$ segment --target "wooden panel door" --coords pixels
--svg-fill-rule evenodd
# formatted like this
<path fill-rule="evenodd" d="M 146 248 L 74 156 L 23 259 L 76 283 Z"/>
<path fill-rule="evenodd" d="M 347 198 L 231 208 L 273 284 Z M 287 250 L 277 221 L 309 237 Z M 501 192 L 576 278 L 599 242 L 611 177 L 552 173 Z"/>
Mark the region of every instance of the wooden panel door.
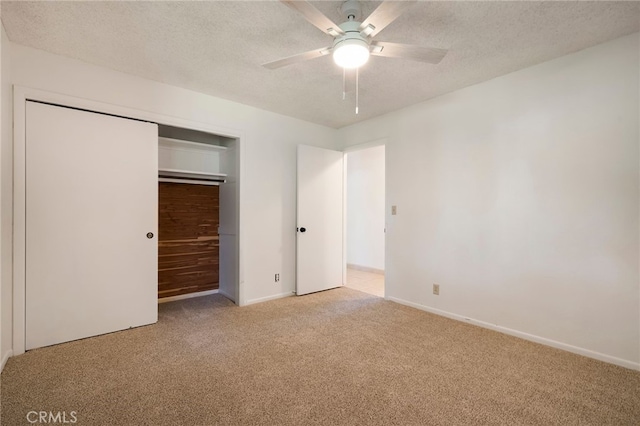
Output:
<path fill-rule="evenodd" d="M 299 295 L 325 290 L 343 285 L 343 171 L 343 152 L 302 145 L 298 145 L 297 179 L 297 221 L 298 225 L 297 242 L 297 269 L 296 292 Z"/>
<path fill-rule="evenodd" d="M 26 350 L 157 322 L 157 239 L 157 125 L 150 123 L 27 101 L 26 115 Z"/>
<path fill-rule="evenodd" d="M 160 182 L 159 187 L 158 297 L 161 298 L 218 289 L 219 285 L 219 239 L 218 235 L 219 215 L 219 186 Z"/>

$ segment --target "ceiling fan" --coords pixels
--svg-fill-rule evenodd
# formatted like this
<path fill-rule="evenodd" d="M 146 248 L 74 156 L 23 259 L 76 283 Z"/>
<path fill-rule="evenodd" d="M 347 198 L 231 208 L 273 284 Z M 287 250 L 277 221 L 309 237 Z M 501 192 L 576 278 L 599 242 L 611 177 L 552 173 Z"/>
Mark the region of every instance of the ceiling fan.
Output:
<path fill-rule="evenodd" d="M 274 61 L 263 64 L 265 68 L 273 69 L 324 56 L 332 53 L 335 63 L 344 69 L 359 68 L 367 62 L 370 55 L 407 59 L 436 64 L 440 62 L 446 54 L 448 50 L 419 46 L 378 41 L 372 40 L 375 36 L 397 18 L 408 8 L 414 4 L 417 0 L 401 1 L 383 1 L 364 21 L 360 22 L 361 8 L 358 0 L 346 0 L 341 7 L 341 11 L 346 20 L 343 24 L 337 25 L 307 1 L 285 0 L 279 0 L 284 4 L 303 15 L 310 23 L 334 38 L 333 44 L 327 47 L 316 49 Z"/>

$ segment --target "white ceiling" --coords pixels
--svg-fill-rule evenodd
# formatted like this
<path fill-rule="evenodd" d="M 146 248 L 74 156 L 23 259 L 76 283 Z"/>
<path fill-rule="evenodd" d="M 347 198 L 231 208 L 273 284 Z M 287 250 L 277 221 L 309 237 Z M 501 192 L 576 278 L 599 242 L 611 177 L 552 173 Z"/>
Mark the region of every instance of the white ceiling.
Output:
<path fill-rule="evenodd" d="M 374 56 L 360 73 L 360 115 L 354 114 L 354 94 L 342 101 L 342 73 L 329 56 L 275 70 L 262 68 L 263 63 L 331 44 L 332 38 L 324 34 L 286 6 L 274 1 L 146 2 L 2 2 L 2 20 L 11 41 L 139 76 L 337 128 L 408 106 L 480 82 L 640 30 L 640 4 L 636 2 L 452 2 L 419 2 L 376 36 L 376 40 L 415 44 L 449 49 L 447 56 L 437 65 Z M 335 22 L 342 22 L 338 9 L 341 1 L 311 2 Z M 363 15 L 367 16 L 380 2 L 363 2 Z"/>

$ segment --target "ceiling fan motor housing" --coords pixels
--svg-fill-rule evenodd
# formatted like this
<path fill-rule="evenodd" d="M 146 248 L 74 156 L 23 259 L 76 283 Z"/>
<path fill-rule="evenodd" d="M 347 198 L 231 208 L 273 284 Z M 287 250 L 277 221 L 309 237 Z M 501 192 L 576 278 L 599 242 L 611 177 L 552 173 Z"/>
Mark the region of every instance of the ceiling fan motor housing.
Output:
<path fill-rule="evenodd" d="M 361 22 L 353 21 L 349 21 L 338 26 L 343 30 L 345 34 L 335 38 L 333 46 L 333 53 L 334 61 L 340 66 L 344 68 L 356 68 L 362 65 L 368 60 L 369 54 L 369 39 L 361 34 L 359 27 Z"/>
<path fill-rule="evenodd" d="M 337 65 L 343 68 L 357 68 L 365 64 L 369 58 L 369 42 L 368 38 L 362 35 L 359 30 L 360 22 L 352 21 L 341 23 L 340 27 L 345 34 L 335 38 L 333 42 L 333 59 Z"/>

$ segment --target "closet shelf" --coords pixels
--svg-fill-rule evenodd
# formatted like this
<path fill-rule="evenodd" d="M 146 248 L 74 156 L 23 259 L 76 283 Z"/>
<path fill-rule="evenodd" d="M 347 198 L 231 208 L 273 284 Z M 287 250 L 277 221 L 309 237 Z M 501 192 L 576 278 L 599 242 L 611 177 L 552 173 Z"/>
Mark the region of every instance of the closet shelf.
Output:
<path fill-rule="evenodd" d="M 159 169 L 158 174 L 160 178 L 178 179 L 196 181 L 206 181 L 217 182 L 224 183 L 227 175 L 223 173 L 199 172 L 190 171 L 174 169 Z"/>
<path fill-rule="evenodd" d="M 227 150 L 227 147 L 219 145 L 215 145 L 207 143 L 202 143 L 184 140 L 164 137 L 160 136 L 159 139 L 160 142 L 165 144 L 177 146 L 181 146 L 187 148 L 203 150 L 218 151 L 222 151 Z"/>

